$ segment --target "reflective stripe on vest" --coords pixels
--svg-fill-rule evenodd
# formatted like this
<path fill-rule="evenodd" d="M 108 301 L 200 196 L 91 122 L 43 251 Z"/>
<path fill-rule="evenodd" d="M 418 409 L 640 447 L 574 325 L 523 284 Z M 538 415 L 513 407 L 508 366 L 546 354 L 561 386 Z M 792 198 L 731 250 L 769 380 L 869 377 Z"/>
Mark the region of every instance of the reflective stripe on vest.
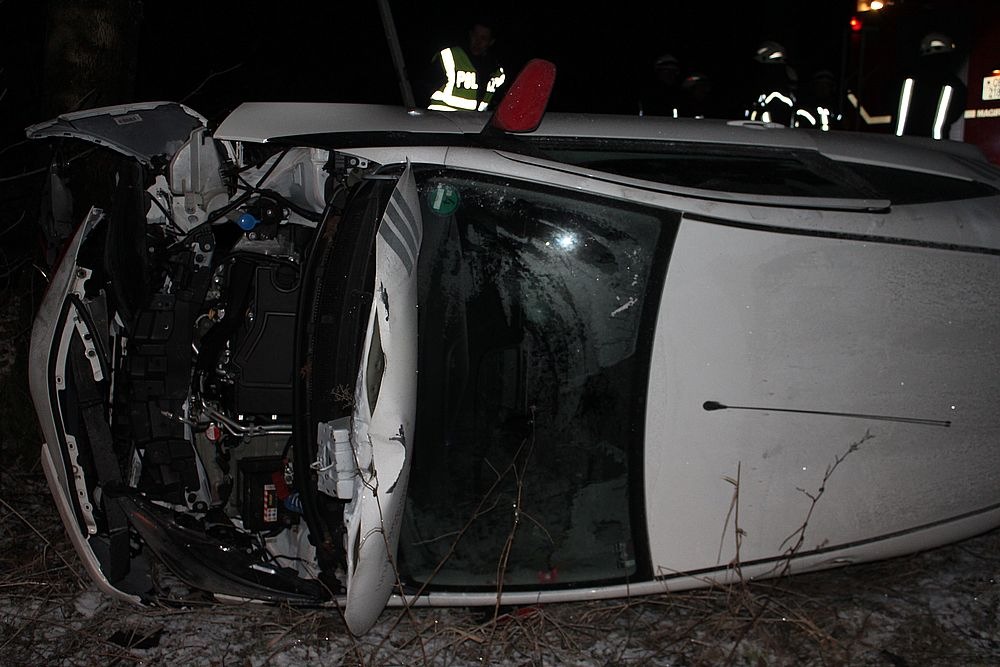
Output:
<path fill-rule="evenodd" d="M 494 92 L 504 83 L 505 74 L 501 66 L 488 81 L 483 99 L 477 104 L 477 73 L 465 53 L 460 49 L 445 48 L 439 53 L 447 80 L 441 89 L 434 91 L 431 96 L 432 101 L 427 109 L 440 111 L 473 110 L 483 111 L 487 108 Z"/>
<path fill-rule="evenodd" d="M 803 119 L 806 124 L 811 127 L 817 127 L 823 131 L 830 131 L 830 125 L 831 111 L 827 108 L 822 106 L 818 106 L 812 111 L 801 108 L 796 110 L 795 114 L 796 119 L 793 127 L 802 127 L 804 123 L 799 120 Z"/>
<path fill-rule="evenodd" d="M 778 106 L 772 103 L 777 102 L 784 106 L 788 107 L 790 115 L 794 107 L 794 100 L 789 96 L 784 94 L 779 91 L 773 91 L 769 93 L 761 93 L 758 97 L 756 104 L 750 109 L 745 112 L 745 117 L 751 120 L 758 120 L 764 122 L 772 122 L 772 116 L 768 108 Z M 788 121 L 794 126 L 794 117 Z"/>

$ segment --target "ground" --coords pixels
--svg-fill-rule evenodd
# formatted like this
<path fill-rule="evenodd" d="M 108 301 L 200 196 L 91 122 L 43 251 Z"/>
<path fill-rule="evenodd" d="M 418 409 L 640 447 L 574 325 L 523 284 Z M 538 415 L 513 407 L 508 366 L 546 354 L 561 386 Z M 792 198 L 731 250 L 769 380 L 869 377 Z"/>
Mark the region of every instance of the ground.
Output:
<path fill-rule="evenodd" d="M 983 665 L 1000 663 L 1000 530 L 954 545 L 890 561 L 714 590 L 672 593 L 647 598 L 512 609 L 387 609 L 371 632 L 360 639 L 350 636 L 337 609 L 296 609 L 272 606 L 215 604 L 179 583 L 171 590 L 176 602 L 146 609 L 111 600 L 87 578 L 63 530 L 37 461 L 31 457 L 8 462 L 0 471 L 0 659 L 3 665 L 400 665 L 719 665 Z"/>

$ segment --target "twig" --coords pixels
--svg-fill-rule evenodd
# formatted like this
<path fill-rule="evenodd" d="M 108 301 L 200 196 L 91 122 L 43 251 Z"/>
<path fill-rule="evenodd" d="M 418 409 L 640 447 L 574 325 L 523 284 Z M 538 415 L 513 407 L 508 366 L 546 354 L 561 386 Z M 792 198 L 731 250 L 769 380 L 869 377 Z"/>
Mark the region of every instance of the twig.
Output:
<path fill-rule="evenodd" d="M 535 406 L 530 406 L 530 413 L 531 433 L 518 449 L 511 466 L 515 476 L 516 488 L 513 522 L 501 551 L 497 566 L 496 599 L 493 618 L 494 622 L 494 633 L 491 633 L 489 646 L 493 640 L 496 626 L 495 622 L 499 614 L 501 604 L 504 582 L 516 532 L 519 525 L 524 494 L 524 476 L 535 442 Z M 526 444 L 527 449 L 520 469 L 516 466 L 518 455 Z"/>
<path fill-rule="evenodd" d="M 729 588 L 730 592 L 738 590 L 739 606 L 752 612 L 749 621 L 745 622 L 727 656 L 726 664 L 733 664 L 739 647 L 749 634 L 753 630 L 765 619 L 765 615 L 773 601 L 773 596 L 766 596 L 760 605 L 743 578 L 741 569 L 739 552 L 743 532 L 739 525 L 739 506 L 738 497 L 740 478 L 740 469 L 738 464 L 736 480 L 725 478 L 736 487 L 733 502 L 736 507 L 730 506 L 730 514 L 735 516 L 734 526 L 736 545 L 736 556 L 731 564 L 736 570 L 739 581 L 738 588 Z M 811 493 L 801 488 L 797 489 L 810 499 L 810 504 L 802 524 L 781 543 L 782 548 L 794 539 L 794 544 L 784 551 L 782 560 L 770 571 L 780 576 L 787 575 L 791 569 L 791 561 L 804 544 L 806 531 L 816 506 L 826 490 L 826 486 L 835 471 L 845 459 L 865 442 L 873 437 L 867 430 L 862 438 L 851 444 L 843 454 L 836 456 L 833 463 L 828 466 L 816 492 Z"/>
<path fill-rule="evenodd" d="M 786 550 L 780 575 L 786 575 L 790 570 L 792 557 L 796 555 L 804 543 L 806 530 L 817 503 L 826 491 L 826 485 L 835 471 L 851 453 L 857 451 L 862 444 L 873 437 L 868 430 L 858 441 L 851 444 L 844 453 L 835 457 L 834 463 L 828 466 L 817 491 L 813 494 L 801 488 L 797 489 L 811 500 L 804 522 L 781 543 L 782 548 L 794 538 L 798 537 L 793 546 Z"/>
<path fill-rule="evenodd" d="M 82 591 L 87 588 L 79 574 L 43 534 L 29 521 L 6 501 L 0 498 L 0 503 L 16 516 L 36 534 L 45 544 L 47 549 L 51 547 L 58 557 L 75 576 Z"/>
<path fill-rule="evenodd" d="M 0 148 L 0 155 L 8 151 L 23 145 L 26 145 L 30 143 L 30 139 L 23 139 L 2 148 Z"/>
<path fill-rule="evenodd" d="M 0 177 L 0 183 L 12 182 L 24 178 L 35 176 L 48 171 L 48 167 L 44 167 L 11 176 Z"/>
<path fill-rule="evenodd" d="M 316 612 L 311 612 L 289 626 L 277 637 L 268 641 L 267 647 L 272 649 L 270 653 L 264 661 L 264 664 L 270 664 L 275 656 L 282 647 L 280 643 L 291 633 L 305 623 L 315 621 L 316 616 Z"/>
<path fill-rule="evenodd" d="M 78 101 L 68 112 L 71 113 L 83 109 L 85 104 L 97 93 L 97 88 L 93 88 L 82 96 Z"/>
<path fill-rule="evenodd" d="M 185 102 L 196 94 L 214 77 L 223 75 L 242 67 L 243 63 L 240 62 L 224 70 L 211 72 L 196 88 L 180 100 L 181 104 Z"/>

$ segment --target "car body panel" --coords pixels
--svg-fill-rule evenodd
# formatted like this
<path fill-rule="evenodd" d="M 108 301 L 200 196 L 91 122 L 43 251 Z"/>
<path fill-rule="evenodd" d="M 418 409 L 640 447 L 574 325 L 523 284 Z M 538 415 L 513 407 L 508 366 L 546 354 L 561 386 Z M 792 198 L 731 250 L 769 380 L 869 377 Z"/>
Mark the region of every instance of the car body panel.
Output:
<path fill-rule="evenodd" d="M 1000 524 L 997 402 L 1000 398 L 1000 172 L 967 147 L 905 139 L 801 131 L 755 123 L 548 114 L 538 129 L 519 137 L 497 136 L 483 114 L 443 114 L 369 105 L 254 103 L 237 108 L 213 134 L 182 106 L 153 103 L 75 114 L 28 129 L 31 137 L 87 139 L 132 156 L 156 177 L 148 193 L 162 202 L 135 215 L 150 244 L 147 268 L 155 281 L 135 305 L 109 287 L 126 269 L 113 261 L 128 223 L 107 231 L 104 212 L 94 210 L 72 239 L 42 305 L 33 330 L 31 390 L 46 441 L 42 460 L 60 512 L 89 572 L 103 589 L 130 601 L 145 599 L 143 581 L 111 575 L 109 514 L 122 507 L 149 551 L 218 597 L 338 605 L 354 633 L 366 632 L 385 605 L 525 604 L 648 594 L 886 558 L 973 535 Z M 415 584 L 397 558 L 417 459 L 419 336 L 420 251 L 450 233 L 470 256 L 497 238 L 498 268 L 473 287 L 517 292 L 500 282 L 516 263 L 525 304 L 577 325 L 571 336 L 552 336 L 553 356 L 581 354 L 593 332 L 630 308 L 644 313 L 638 336 L 650 347 L 637 410 L 610 416 L 629 433 L 606 448 L 620 456 L 610 464 L 592 453 L 606 428 L 581 408 L 579 460 L 600 467 L 629 462 L 628 510 L 636 574 L 567 585 L 539 571 L 539 586 Z M 321 266 L 325 272 L 358 272 L 331 282 L 369 293 L 371 300 L 342 338 L 359 341 L 360 356 L 344 344 L 350 410 L 302 436 L 297 418 L 305 409 L 292 390 L 321 361 L 293 356 L 289 322 L 329 324 L 320 298 L 306 314 L 297 292 L 317 234 L 353 261 Z M 697 186 L 614 168 L 638 146 L 651 156 L 750 160 L 769 155 L 799 159 L 809 174 L 828 168 L 839 192 Z M 561 231 L 560 214 L 582 226 L 584 201 L 596 211 L 658 221 L 666 238 L 639 252 L 627 234 L 593 233 L 587 259 L 567 240 L 561 261 L 515 261 L 504 242 L 528 256 L 551 251 L 534 227 Z M 84 434 L 83 386 L 104 391 L 108 419 L 131 409 L 119 442 L 136 447 L 119 489 L 87 461 L 101 449 Z M 138 437 L 147 411 L 172 439 L 164 470 L 178 469 L 186 487 L 152 483 L 143 473 L 156 439 Z M 450 177 L 487 191 L 476 226 L 458 227 L 437 186 Z M 173 113 L 148 143 L 123 141 L 84 123 L 158 112 Z M 338 230 L 353 210 L 378 223 L 371 250 Z M 574 478 L 566 503 L 589 497 L 592 523 L 615 524 L 595 508 L 602 491 Z M 162 344 L 178 359 L 172 393 L 155 384 L 164 358 L 148 351 Z M 576 401 L 591 377 L 569 362 L 560 395 Z M 182 329 L 192 340 L 136 336 L 146 318 Z M 256 549 L 225 573 L 224 553 L 234 535 Z M 289 476 L 287 459 L 299 455 L 304 440 L 320 452 Z M 593 303 L 580 300 L 589 280 L 605 280 Z M 524 433 L 513 428 L 497 437 L 515 449 Z M 650 273 L 648 292 L 635 292 L 641 263 Z M 569 155 L 575 149 L 611 159 L 602 164 Z M 512 507 L 490 507 L 520 518 L 521 497 Z M 460 329 L 485 311 L 462 312 Z M 534 378 L 529 354 L 518 377 Z M 523 230 L 503 226 L 523 212 Z M 572 470 L 554 471 L 551 489 Z M 502 342 L 520 355 L 524 341 Z M 446 490 L 457 499 L 465 479 Z M 541 492 L 525 502 L 553 502 Z"/>
<path fill-rule="evenodd" d="M 669 571 L 696 570 L 714 557 L 724 563 L 737 556 L 751 563 L 779 555 L 797 543 L 796 529 L 807 527 L 803 549 L 834 549 L 899 531 L 918 529 L 973 512 L 996 511 L 999 457 L 990 444 L 1000 427 L 1000 419 L 990 405 L 1000 377 L 1000 318 L 982 315 L 1000 309 L 1000 255 L 880 243 L 859 243 L 831 237 L 808 237 L 688 221 L 681 225 L 660 311 L 650 394 L 663 397 L 647 423 L 646 487 L 654 561 Z M 709 525 L 719 526 L 716 542 L 678 541 L 673 537 Z M 729 503 L 739 492 L 739 545 Z M 754 409 L 705 410 L 706 400 Z M 669 510 L 654 509 L 669 497 Z"/>
<path fill-rule="evenodd" d="M 350 132 L 359 134 L 370 133 L 406 133 L 459 135 L 465 132 L 477 133 L 481 130 L 486 117 L 474 113 L 436 114 L 418 110 L 409 111 L 401 107 L 339 103 L 243 103 L 223 120 L 215 133 L 216 139 L 265 143 L 274 140 L 301 136 Z"/>
<path fill-rule="evenodd" d="M 92 209 L 85 220 L 80 224 L 65 251 L 65 258 L 53 275 L 33 324 L 30 351 L 33 366 L 44 371 L 29 374 L 29 386 L 44 438 L 41 454 L 43 469 L 68 535 L 89 574 L 101 590 L 117 598 L 134 603 L 140 601 L 137 596 L 126 593 L 111 583 L 103 570 L 104 565 L 96 555 L 90 540 L 97 531 L 93 516 L 93 507 L 87 494 L 75 438 L 67 434 L 63 426 L 63 406 L 62 391 L 65 387 L 68 349 L 73 338 L 89 336 L 90 332 L 78 329 L 70 319 L 79 317 L 71 298 L 80 298 L 86 274 L 80 274 L 74 261 L 82 242 L 105 217 L 104 211 Z"/>
<path fill-rule="evenodd" d="M 365 353 L 356 387 L 352 434 L 357 469 L 352 500 L 347 507 L 347 585 L 344 615 L 349 629 L 358 635 L 367 631 L 377 618 L 398 581 L 394 563 L 412 456 L 416 405 L 417 347 L 413 332 L 417 329 L 416 262 L 424 232 L 412 173 L 408 166 L 400 177 L 380 223 L 376 245 L 376 295 L 370 312 L 364 347 Z"/>
<path fill-rule="evenodd" d="M 62 137 L 72 137 L 105 146 L 148 165 L 155 156 L 172 157 L 195 129 L 207 125 L 207 120 L 186 106 L 172 102 L 151 102 L 104 107 L 64 114 L 55 119 L 30 126 L 26 130 L 27 137 L 35 139 Z"/>

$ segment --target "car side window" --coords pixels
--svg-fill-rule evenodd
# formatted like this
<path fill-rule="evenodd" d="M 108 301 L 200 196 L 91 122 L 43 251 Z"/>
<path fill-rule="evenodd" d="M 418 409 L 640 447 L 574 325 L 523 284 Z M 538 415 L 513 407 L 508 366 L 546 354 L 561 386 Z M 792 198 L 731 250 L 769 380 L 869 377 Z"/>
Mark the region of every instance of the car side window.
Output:
<path fill-rule="evenodd" d="M 425 227 L 419 263 L 419 376 L 417 430 L 406 522 L 400 546 L 403 573 L 424 584 L 444 561 L 430 583 L 438 585 L 531 587 L 624 579 L 636 573 L 634 499 L 641 496 L 641 440 L 651 336 L 646 335 L 655 316 L 667 248 L 678 223 L 671 214 L 580 194 L 464 173 L 426 169 L 417 173 Z"/>

